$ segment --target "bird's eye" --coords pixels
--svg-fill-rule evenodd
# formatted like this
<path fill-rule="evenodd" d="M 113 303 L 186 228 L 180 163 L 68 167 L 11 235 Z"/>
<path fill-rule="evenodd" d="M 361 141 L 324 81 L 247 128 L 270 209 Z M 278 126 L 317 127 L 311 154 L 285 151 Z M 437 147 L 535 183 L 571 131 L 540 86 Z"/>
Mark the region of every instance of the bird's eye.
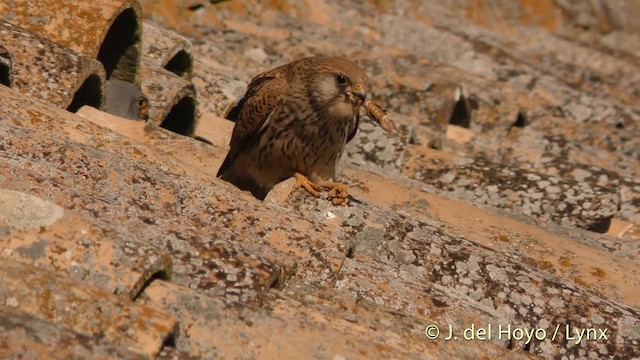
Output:
<path fill-rule="evenodd" d="M 336 80 L 338 83 L 339 84 L 345 84 L 347 81 L 346 77 L 342 75 L 338 75 L 336 78 Z"/>
<path fill-rule="evenodd" d="M 146 106 L 147 100 L 145 98 L 141 97 L 140 98 L 139 97 L 137 101 L 137 105 L 140 109 L 141 108 L 143 107 Z"/>

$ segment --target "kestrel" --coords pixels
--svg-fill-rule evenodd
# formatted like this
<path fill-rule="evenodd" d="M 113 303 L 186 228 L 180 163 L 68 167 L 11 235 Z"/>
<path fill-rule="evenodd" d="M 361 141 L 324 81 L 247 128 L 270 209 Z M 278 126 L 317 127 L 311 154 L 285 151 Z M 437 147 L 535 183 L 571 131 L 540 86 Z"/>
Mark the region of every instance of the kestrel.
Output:
<path fill-rule="evenodd" d="M 149 100 L 139 87 L 135 84 L 116 79 L 107 80 L 106 87 L 105 112 L 128 119 L 147 121 L 149 116 Z"/>
<path fill-rule="evenodd" d="M 244 96 L 226 117 L 235 122 L 229 151 L 218 172 L 218 176 L 244 190 L 248 190 L 257 198 L 264 199 L 269 191 L 278 183 L 292 176 L 296 177 L 296 187 L 302 187 L 318 198 L 321 188 L 330 189 L 329 195 L 335 205 L 344 203 L 347 197 L 346 186 L 336 182 L 336 167 L 348 142 L 356 135 L 359 119 L 359 110 L 365 100 L 367 77 L 363 70 L 349 60 L 339 57 L 307 57 L 260 74 L 253 78 Z"/>

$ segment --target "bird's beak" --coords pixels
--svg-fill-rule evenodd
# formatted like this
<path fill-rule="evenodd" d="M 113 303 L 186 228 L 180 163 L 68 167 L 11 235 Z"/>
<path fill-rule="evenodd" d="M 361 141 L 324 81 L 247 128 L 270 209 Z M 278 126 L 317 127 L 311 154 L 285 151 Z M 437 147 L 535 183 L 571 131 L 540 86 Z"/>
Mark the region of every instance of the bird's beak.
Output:
<path fill-rule="evenodd" d="M 357 84 L 350 89 L 351 93 L 362 103 L 365 101 L 366 97 L 366 92 L 364 86 L 361 84 Z"/>

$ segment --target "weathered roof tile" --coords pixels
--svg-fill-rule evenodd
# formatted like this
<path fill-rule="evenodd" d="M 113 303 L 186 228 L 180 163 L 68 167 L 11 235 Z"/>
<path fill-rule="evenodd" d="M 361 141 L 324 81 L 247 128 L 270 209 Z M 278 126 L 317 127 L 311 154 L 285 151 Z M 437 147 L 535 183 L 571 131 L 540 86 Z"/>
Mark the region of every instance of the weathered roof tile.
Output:
<path fill-rule="evenodd" d="M 134 238 L 114 239 L 114 234 L 107 229 L 96 226 L 91 219 L 73 211 L 65 210 L 51 202 L 25 193 L 0 189 L 0 220 L 8 226 L 8 233 L 0 235 L 0 254 L 5 257 L 67 275 L 79 281 L 84 281 L 130 299 L 135 298 L 148 280 L 158 273 L 167 278 L 172 275 L 172 260 L 167 251 L 137 242 Z M 10 166 L 5 166 L 8 175 L 18 170 Z"/>
<path fill-rule="evenodd" d="M 51 0 L 42 1 L 19 0 L 0 3 L 0 19 L 16 24 L 30 31 L 86 56 L 100 61 L 105 67 L 107 78 L 112 77 L 126 81 L 138 83 L 138 72 L 141 54 L 141 37 L 142 27 L 140 3 L 136 0 L 111 0 L 83 1 L 74 3 Z"/>
<path fill-rule="evenodd" d="M 149 123 L 162 127 L 174 132 L 184 135 L 193 135 L 197 126 L 196 99 L 196 95 L 194 85 L 181 77 L 163 68 L 149 66 L 145 64 L 141 67 L 142 90 L 149 98 L 150 111 L 149 114 Z"/>
<path fill-rule="evenodd" d="M 49 102 L 59 107 L 75 111 L 85 104 L 101 109 L 104 101 L 105 83 L 105 71 L 99 62 L 86 57 L 74 51 L 54 43 L 49 40 L 10 23 L 0 20 L 0 43 L 9 53 L 11 57 L 11 86 L 23 93 Z"/>
<path fill-rule="evenodd" d="M 40 317 L 20 312 L 12 307 L 0 305 L 0 330 L 3 340 L 0 344 L 0 357 L 7 359 L 14 358 L 20 358 L 41 359 L 45 358 L 68 359 L 144 359 L 149 358 L 143 354 L 134 352 L 123 346 L 114 344 L 109 339 L 99 336 L 90 336 L 73 331 L 63 326 L 44 320 Z"/>
<path fill-rule="evenodd" d="M 121 119 L 85 106 L 75 115 L 0 85 L 0 258 L 0 271 L 12 276 L 0 279 L 0 320 L 0 339 L 13 341 L 0 352 L 10 358 L 28 346 L 49 357 L 180 358 L 216 357 L 269 358 L 438 358 L 637 357 L 639 247 L 637 163 L 639 111 L 637 86 L 640 43 L 635 35 L 640 8 L 633 0 L 585 5 L 578 2 L 530 4 L 497 0 L 471 3 L 397 0 L 389 3 L 365 1 L 296 1 L 244 2 L 142 1 L 148 22 L 141 26 L 139 2 L 130 0 L 45 4 L 32 10 L 33 0 L 0 3 L 0 18 L 103 62 L 107 76 L 141 83 L 151 99 L 152 124 Z M 215 177 L 227 150 L 232 124 L 221 117 L 255 74 L 299 57 L 317 54 L 345 55 L 362 65 L 369 75 L 368 96 L 387 110 L 401 132 L 392 137 L 364 116 L 357 139 L 350 144 L 338 179 L 348 184 L 352 197 L 346 207 L 336 207 L 292 188 L 292 179 L 284 181 L 263 203 Z M 527 342 L 497 336 L 488 341 L 430 341 L 424 331 L 434 323 L 445 337 L 449 325 L 460 331 L 471 326 L 507 326 L 547 330 L 547 340 Z M 550 340 L 552 329 L 564 335 L 566 324 L 609 331 L 606 341 Z M 0 82 L 8 83 L 16 58 L 0 46 Z M 505 203 L 507 181 L 518 182 L 526 176 L 528 191 L 519 191 L 517 203 Z M 593 226 L 602 214 L 610 228 L 605 234 L 582 230 L 573 225 L 604 231 Z M 188 70 L 171 71 L 177 65 L 193 64 L 193 84 Z M 177 28 L 194 43 L 162 27 L 159 23 Z M 555 185 L 562 190 L 555 200 L 545 190 Z M 63 340 L 78 345 L 71 349 L 59 349 Z M 49 308 L 36 300 L 49 295 Z M 93 316 L 99 305 L 108 311 Z"/>
<path fill-rule="evenodd" d="M 185 38 L 171 31 L 156 26 L 149 22 L 144 22 L 143 27 L 142 58 L 143 62 L 152 66 L 161 67 L 187 80 L 191 80 L 193 73 L 193 60 L 191 52 L 191 43 Z"/>
<path fill-rule="evenodd" d="M 109 342 L 149 356 L 156 356 L 166 339 L 175 335 L 177 323 L 172 318 L 151 308 L 133 304 L 102 289 L 90 286 L 55 272 L 24 264 L 4 258 L 0 263 L 0 304 L 48 321 L 61 325 L 86 336 L 104 336 Z"/>

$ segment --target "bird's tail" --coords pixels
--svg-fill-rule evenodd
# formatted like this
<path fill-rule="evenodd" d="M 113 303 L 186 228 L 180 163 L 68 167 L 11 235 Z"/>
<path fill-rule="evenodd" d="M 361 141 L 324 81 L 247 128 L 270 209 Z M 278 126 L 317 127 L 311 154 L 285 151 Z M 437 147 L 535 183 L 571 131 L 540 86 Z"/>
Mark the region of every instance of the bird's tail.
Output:
<path fill-rule="evenodd" d="M 222 178 L 228 181 L 228 180 L 223 178 L 223 176 L 232 166 L 233 162 L 232 158 L 231 158 L 228 153 L 218 171 L 217 176 L 218 178 Z"/>

